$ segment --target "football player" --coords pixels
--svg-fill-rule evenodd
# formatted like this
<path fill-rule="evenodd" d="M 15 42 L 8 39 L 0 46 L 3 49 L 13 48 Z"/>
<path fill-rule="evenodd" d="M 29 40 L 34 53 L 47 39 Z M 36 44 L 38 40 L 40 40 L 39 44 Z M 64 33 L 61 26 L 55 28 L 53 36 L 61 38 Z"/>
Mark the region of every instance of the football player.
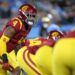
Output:
<path fill-rule="evenodd" d="M 0 68 L 0 74 L 2 75 L 6 75 L 6 70 L 10 70 L 11 67 L 9 66 L 13 66 L 14 69 L 10 71 L 14 71 L 15 73 L 14 75 L 19 75 L 19 71 L 20 71 L 19 67 L 14 63 L 14 59 L 10 59 L 13 57 L 8 54 L 13 50 L 15 50 L 18 45 L 21 44 L 21 43 L 26 36 L 27 36 L 31 29 L 33 24 L 35 23 L 37 11 L 36 11 L 35 7 L 31 6 L 33 5 L 27 4 L 22 5 L 19 9 L 18 13 L 18 17 L 16 17 L 8 21 L 8 22 L 0 34 L 0 38 L 1 36 L 0 41 L 0 63 L 1 61 L 0 65 L 1 63 Z M 14 70 L 15 68 L 15 71 Z"/>
<path fill-rule="evenodd" d="M 50 43 L 54 46 L 49 45 L 51 46 L 45 45 L 43 46 L 38 49 L 35 55 L 36 60 L 37 64 L 36 64 L 40 71 L 42 71 L 43 75 L 52 75 L 52 56 L 53 48 L 58 39 L 62 38 L 63 36 L 64 38 L 64 34 L 62 32 L 56 31 L 51 31 L 49 35 L 49 38 L 55 40 L 56 42 L 55 43 L 49 42 Z"/>
<path fill-rule="evenodd" d="M 60 32 L 56 31 L 53 31 L 49 33 L 49 37 L 47 38 L 38 38 L 34 39 L 26 40 L 24 44 L 22 44 L 24 47 L 20 49 L 17 55 L 17 59 L 21 68 L 25 71 L 27 71 L 25 72 L 29 75 L 44 75 L 51 74 L 46 72 L 49 72 L 45 70 L 43 71 L 42 72 L 43 66 L 42 65 L 46 66 L 44 68 L 46 69 L 47 66 L 50 70 L 51 72 L 51 64 L 50 66 L 51 60 L 52 48 L 54 45 L 56 41 L 53 39 L 57 39 L 57 35 L 59 39 L 62 35 L 63 36 Z M 45 65 L 45 63 L 48 59 L 47 58 L 49 57 L 47 57 L 49 54 L 50 64 L 48 61 Z M 44 62 L 45 57 L 46 59 Z M 56 38 L 54 38 L 55 35 Z M 37 67 L 38 65 L 38 69 Z"/>
<path fill-rule="evenodd" d="M 53 75 L 74 75 L 72 74 L 75 70 L 75 59 L 74 61 L 75 53 L 75 31 L 71 31 L 73 32 L 69 32 L 67 36 L 65 37 L 67 38 L 60 39 L 56 44 L 53 49 L 54 50 L 53 53 L 53 58 L 52 56 L 53 60 L 52 63 L 53 61 L 52 67 L 53 65 Z"/>

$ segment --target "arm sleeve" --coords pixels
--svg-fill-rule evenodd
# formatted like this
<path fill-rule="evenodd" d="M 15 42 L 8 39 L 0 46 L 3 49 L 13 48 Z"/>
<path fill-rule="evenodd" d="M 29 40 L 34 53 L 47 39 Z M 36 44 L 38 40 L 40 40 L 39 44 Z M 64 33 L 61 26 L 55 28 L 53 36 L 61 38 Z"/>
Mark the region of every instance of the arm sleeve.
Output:
<path fill-rule="evenodd" d="M 3 34 L 0 40 L 0 56 L 2 56 L 2 55 L 7 53 L 7 50 L 6 43 L 11 39 L 9 38 L 4 35 Z"/>

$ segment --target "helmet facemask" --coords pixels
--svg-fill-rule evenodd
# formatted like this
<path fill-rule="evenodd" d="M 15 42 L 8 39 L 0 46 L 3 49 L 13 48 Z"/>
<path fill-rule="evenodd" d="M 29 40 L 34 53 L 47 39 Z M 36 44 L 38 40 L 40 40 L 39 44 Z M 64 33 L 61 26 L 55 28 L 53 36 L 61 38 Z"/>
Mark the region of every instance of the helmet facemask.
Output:
<path fill-rule="evenodd" d="M 22 14 L 22 17 L 20 16 L 23 21 L 27 23 L 27 24 L 32 26 L 32 25 L 36 24 L 37 20 L 36 16 L 37 18 L 36 14 L 26 13 L 22 12 L 23 16 Z"/>
<path fill-rule="evenodd" d="M 28 25 L 32 25 L 36 24 L 37 19 L 36 18 L 36 14 L 26 14 L 27 20 L 26 18 L 26 22 Z"/>

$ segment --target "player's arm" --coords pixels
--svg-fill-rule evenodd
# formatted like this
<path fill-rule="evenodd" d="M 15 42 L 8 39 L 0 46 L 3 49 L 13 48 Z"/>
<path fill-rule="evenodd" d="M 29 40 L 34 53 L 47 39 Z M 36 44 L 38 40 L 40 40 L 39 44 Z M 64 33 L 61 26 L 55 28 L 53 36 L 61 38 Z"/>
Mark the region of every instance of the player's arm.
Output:
<path fill-rule="evenodd" d="M 10 26 L 8 26 L 5 30 L 0 40 L 0 48 L 1 52 L 0 53 L 2 57 L 2 55 L 7 53 L 6 47 L 6 43 L 9 42 L 10 39 L 14 36 L 16 32 L 14 28 Z"/>
<path fill-rule="evenodd" d="M 10 39 L 14 36 L 16 32 L 14 28 L 12 26 L 8 26 L 4 32 L 3 35 L 4 35 Z"/>
<path fill-rule="evenodd" d="M 3 56 L 3 61 L 5 62 L 5 56 L 4 55 L 7 53 L 6 48 L 6 43 L 9 42 L 10 39 L 15 35 L 16 31 L 14 30 L 15 29 L 10 26 L 8 26 L 5 30 L 0 40 L 0 44 L 1 48 L 0 48 L 2 52 L 1 51 L 1 56 Z"/>
<path fill-rule="evenodd" d="M 5 30 L 0 40 L 0 48 L 1 46 L 0 51 L 1 49 L 1 54 L 3 62 L 3 63 L 7 62 L 6 63 L 8 62 L 6 52 L 7 54 L 6 49 L 6 44 L 13 36 L 16 32 L 15 32 L 14 28 L 13 28 L 10 26 L 8 26 Z"/>
<path fill-rule="evenodd" d="M 14 28 L 12 26 L 8 26 L 4 32 L 2 36 L 2 37 L 6 37 L 7 39 L 5 40 L 10 39 L 6 42 L 5 43 L 5 44 L 14 36 L 16 32 Z M 2 56 L 3 64 L 4 62 L 3 67 L 5 69 L 10 69 L 8 61 L 8 58 L 6 53 L 3 53 Z M 20 68 L 18 67 L 16 68 L 12 71 L 13 75 L 19 75 L 20 73 Z"/>
<path fill-rule="evenodd" d="M 7 62 L 6 63 L 8 62 L 7 58 L 7 54 L 6 56 L 7 53 L 6 48 L 6 43 L 9 42 L 10 39 L 14 36 L 16 32 L 15 32 L 14 28 L 13 28 L 10 26 L 8 26 L 5 30 L 0 40 L 0 46 L 1 54 L 3 62 L 3 63 Z"/>
<path fill-rule="evenodd" d="M 0 49 L 1 49 L 1 53 L 3 64 L 2 65 L 3 69 L 9 69 L 8 59 L 7 54 L 6 48 L 7 46 L 6 45 L 7 41 L 8 43 L 10 39 L 15 35 L 16 31 L 14 30 L 15 29 L 10 26 L 8 26 L 5 30 L 0 40 L 0 44 L 1 48 Z"/>

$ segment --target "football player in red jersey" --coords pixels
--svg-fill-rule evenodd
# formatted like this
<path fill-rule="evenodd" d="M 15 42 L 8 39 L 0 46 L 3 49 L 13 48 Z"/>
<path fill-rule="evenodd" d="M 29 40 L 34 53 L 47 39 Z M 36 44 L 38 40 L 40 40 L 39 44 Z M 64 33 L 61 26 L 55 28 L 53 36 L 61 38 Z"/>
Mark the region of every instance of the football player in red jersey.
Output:
<path fill-rule="evenodd" d="M 56 42 L 56 40 L 64 36 L 63 35 L 61 32 L 56 31 L 52 31 L 51 33 L 50 31 L 48 38 L 41 38 L 31 39 L 29 40 L 27 39 L 24 44 L 22 44 L 24 47 L 20 49 L 17 55 L 17 59 L 20 66 L 24 71 L 27 71 L 25 72 L 29 75 L 48 75 L 49 74 L 50 75 L 50 73 L 47 73 L 49 71 L 44 70 L 44 71 L 41 70 L 46 69 L 41 65 L 43 65 L 47 66 L 50 70 L 51 73 L 52 71 L 51 72 L 51 68 L 52 70 L 51 65 L 48 67 L 49 64 L 48 63 L 51 63 L 51 60 L 52 49 L 54 45 Z M 50 62 L 47 62 L 47 63 L 48 65 L 44 64 L 46 61 L 47 60 L 48 60 L 47 58 L 49 58 L 50 60 Z M 44 55 L 46 54 L 49 53 L 51 54 L 47 54 L 50 56 L 48 57 Z M 45 60 L 42 61 L 43 58 L 45 58 L 47 59 Z M 39 68 L 39 64 L 41 64 L 40 66 Z M 42 56 L 43 54 L 43 57 L 40 56 Z M 38 65 L 38 69 L 37 67 Z M 42 68 L 44 69 L 41 69 Z"/>
<path fill-rule="evenodd" d="M 27 36 L 31 29 L 33 24 L 34 24 L 36 19 L 35 20 L 37 12 L 35 8 L 36 7 L 31 6 L 33 5 L 27 4 L 25 4 L 23 5 L 19 8 L 18 15 L 18 17 L 16 17 L 8 21 L 8 22 L 0 34 L 0 38 L 1 36 L 0 41 L 0 61 L 1 63 L 0 64 L 3 66 L 0 66 L 1 67 L 3 68 L 0 68 L 0 74 L 2 75 L 6 75 L 6 70 L 10 70 L 10 66 L 13 66 L 15 69 L 17 71 L 14 71 L 14 68 L 12 71 L 16 72 L 13 74 L 15 75 L 19 75 L 19 67 L 15 66 L 17 65 L 12 63 L 13 64 L 9 64 L 14 61 L 12 60 L 10 63 L 8 59 L 10 58 L 8 54 L 13 50 L 15 50 L 18 45 L 21 44 L 21 43 L 26 36 Z"/>

